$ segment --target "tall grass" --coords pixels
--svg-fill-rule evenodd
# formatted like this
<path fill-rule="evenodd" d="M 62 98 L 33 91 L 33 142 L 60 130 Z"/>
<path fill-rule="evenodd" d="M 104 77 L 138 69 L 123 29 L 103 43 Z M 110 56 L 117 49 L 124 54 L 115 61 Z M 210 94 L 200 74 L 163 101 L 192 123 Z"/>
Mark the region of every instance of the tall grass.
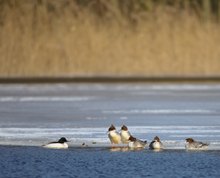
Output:
<path fill-rule="evenodd" d="M 112 0 L 111 3 L 105 3 L 95 14 L 92 8 L 97 8 L 96 4 L 91 3 L 89 7 L 77 4 L 76 1 L 67 0 L 61 1 L 40 0 L 42 1 L 15 0 L 0 4 L 0 77 L 42 77 L 95 76 L 135 76 L 158 77 L 174 76 L 185 77 L 198 76 L 202 77 L 211 76 L 220 76 L 220 28 L 219 24 L 212 21 L 204 23 L 200 20 L 197 14 L 188 9 L 179 10 L 175 7 L 158 5 L 150 8 L 145 12 L 135 9 L 128 16 L 124 10 L 125 15 L 113 4 L 119 1 Z"/>

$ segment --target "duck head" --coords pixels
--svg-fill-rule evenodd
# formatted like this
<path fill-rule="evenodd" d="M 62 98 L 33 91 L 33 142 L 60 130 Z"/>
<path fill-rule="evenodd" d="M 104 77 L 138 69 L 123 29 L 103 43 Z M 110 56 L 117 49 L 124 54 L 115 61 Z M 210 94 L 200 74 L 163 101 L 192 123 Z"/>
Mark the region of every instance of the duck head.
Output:
<path fill-rule="evenodd" d="M 68 140 L 64 137 L 61 137 L 58 141 L 59 143 L 63 143 L 68 142 L 70 141 L 66 141 Z"/>
<path fill-rule="evenodd" d="M 121 130 L 125 131 L 129 131 L 128 130 L 127 126 L 123 125 L 121 128 Z"/>
<path fill-rule="evenodd" d="M 194 139 L 190 138 L 188 138 L 187 137 L 186 142 L 191 143 L 195 142 L 194 141 Z"/>
<path fill-rule="evenodd" d="M 109 127 L 108 131 L 110 132 L 111 131 L 116 130 L 115 126 L 113 124 Z"/>

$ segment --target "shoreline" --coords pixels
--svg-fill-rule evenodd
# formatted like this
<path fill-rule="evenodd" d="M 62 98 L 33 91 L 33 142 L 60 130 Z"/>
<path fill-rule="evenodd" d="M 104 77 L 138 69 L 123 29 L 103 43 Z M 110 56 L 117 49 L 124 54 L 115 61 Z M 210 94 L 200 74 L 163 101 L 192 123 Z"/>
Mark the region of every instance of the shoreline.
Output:
<path fill-rule="evenodd" d="M 42 147 L 44 146 L 38 145 L 22 145 L 4 144 L 0 144 L 0 148 L 7 147 L 9 147 L 13 148 L 17 147 L 21 148 L 22 147 L 26 147 L 41 148 L 47 150 L 70 150 L 75 149 L 88 150 L 98 150 L 96 151 L 103 150 L 109 150 L 115 152 L 113 151 L 121 152 L 144 151 L 156 152 L 177 151 L 194 152 L 205 152 L 216 151 L 220 151 L 220 149 L 218 148 L 199 149 L 197 150 L 188 150 L 184 148 L 170 148 L 170 147 L 158 150 L 152 150 L 147 147 L 139 149 L 131 149 L 126 146 L 115 146 L 113 147 L 105 145 L 94 146 L 88 145 L 90 146 L 71 145 L 70 145 L 68 149 L 62 149 L 46 148 Z"/>
<path fill-rule="evenodd" d="M 178 82 L 182 83 L 186 82 L 193 83 L 201 83 L 205 82 L 212 83 L 219 83 L 220 81 L 220 77 L 141 77 L 143 76 L 137 77 L 123 76 L 115 77 L 103 76 L 99 77 L 95 76 L 96 77 L 93 76 L 89 77 L 0 77 L 0 84 L 19 84 L 26 83 L 30 84 L 45 83 L 178 83 Z"/>

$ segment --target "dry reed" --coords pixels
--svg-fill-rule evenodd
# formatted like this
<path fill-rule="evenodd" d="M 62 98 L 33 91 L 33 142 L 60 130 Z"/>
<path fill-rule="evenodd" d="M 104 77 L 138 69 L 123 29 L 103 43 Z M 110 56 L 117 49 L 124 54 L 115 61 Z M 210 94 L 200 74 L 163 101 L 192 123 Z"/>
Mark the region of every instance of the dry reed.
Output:
<path fill-rule="evenodd" d="M 49 77 L 104 76 L 134 76 L 157 77 L 175 76 L 184 77 L 195 77 L 220 76 L 220 30 L 219 25 L 213 22 L 207 23 L 201 23 L 196 15 L 186 10 L 182 12 L 177 11 L 174 9 L 163 9 L 159 7 L 147 13 L 143 14 L 133 15 L 134 22 L 129 22 L 123 18 L 119 12 L 113 8 L 113 14 L 107 14 L 104 19 L 99 19 L 87 9 L 81 9 L 73 3 L 70 3 L 68 7 L 57 8 L 56 13 L 51 13 L 44 4 L 35 6 L 29 3 L 22 3 L 17 5 L 4 7 L 1 13 L 2 23 L 0 27 L 0 77 Z"/>

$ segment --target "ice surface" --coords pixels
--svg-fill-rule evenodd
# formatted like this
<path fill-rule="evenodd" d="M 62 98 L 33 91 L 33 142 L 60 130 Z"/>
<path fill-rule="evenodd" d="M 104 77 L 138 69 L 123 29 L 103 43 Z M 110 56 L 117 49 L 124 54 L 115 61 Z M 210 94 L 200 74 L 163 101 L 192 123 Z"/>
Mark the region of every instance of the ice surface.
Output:
<path fill-rule="evenodd" d="M 146 84 L 142 83 L 132 84 L 98 84 L 20 84 L 0 85 L 0 144 L 19 145 L 33 145 L 37 146 L 50 141 L 54 141 L 63 135 L 70 140 L 72 146 L 79 145 L 83 143 L 93 144 L 94 142 L 98 146 L 110 144 L 106 133 L 110 124 L 115 124 L 118 130 L 125 123 L 133 135 L 141 139 L 146 139 L 149 143 L 155 135 L 159 136 L 168 149 L 184 149 L 185 138 L 190 137 L 210 143 L 209 149 L 220 149 L 220 84 Z"/>

